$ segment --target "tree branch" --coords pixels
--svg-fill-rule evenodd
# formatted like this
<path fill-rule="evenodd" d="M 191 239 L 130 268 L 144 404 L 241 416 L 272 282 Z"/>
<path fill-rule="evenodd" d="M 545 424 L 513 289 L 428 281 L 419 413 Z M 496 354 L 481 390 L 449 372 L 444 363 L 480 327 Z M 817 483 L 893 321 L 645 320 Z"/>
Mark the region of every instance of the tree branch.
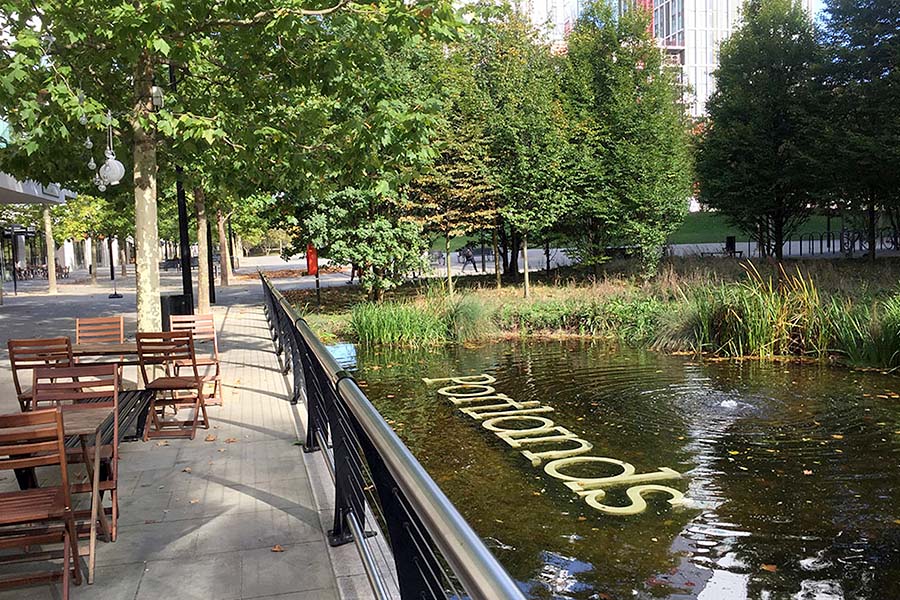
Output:
<path fill-rule="evenodd" d="M 280 8 L 262 11 L 249 18 L 243 19 L 215 19 L 207 21 L 190 30 L 181 32 L 174 32 L 167 37 L 174 39 L 183 39 L 195 33 L 212 29 L 232 27 L 251 27 L 269 22 L 279 16 L 325 16 L 333 13 L 352 3 L 354 0 L 339 0 L 337 4 L 323 9 L 292 9 Z"/>

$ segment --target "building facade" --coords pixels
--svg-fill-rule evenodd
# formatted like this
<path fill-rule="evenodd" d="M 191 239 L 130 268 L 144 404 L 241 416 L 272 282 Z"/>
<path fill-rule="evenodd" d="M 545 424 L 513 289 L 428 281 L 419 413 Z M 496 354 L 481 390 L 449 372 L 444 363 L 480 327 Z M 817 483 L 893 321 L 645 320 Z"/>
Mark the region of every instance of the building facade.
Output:
<path fill-rule="evenodd" d="M 668 54 L 671 62 L 680 66 L 685 90 L 685 103 L 694 117 L 705 115 L 707 101 L 714 90 L 715 83 L 713 74 L 718 66 L 719 46 L 734 30 L 740 23 L 740 11 L 744 0 L 612 0 L 614 9 L 619 13 L 639 7 L 652 13 L 651 31 L 659 44 Z M 533 22 L 540 27 L 549 24 L 548 30 L 551 40 L 558 44 L 563 41 L 584 9 L 585 0 L 532 0 L 531 11 Z M 815 16 L 816 0 L 799 0 L 809 15 Z"/>

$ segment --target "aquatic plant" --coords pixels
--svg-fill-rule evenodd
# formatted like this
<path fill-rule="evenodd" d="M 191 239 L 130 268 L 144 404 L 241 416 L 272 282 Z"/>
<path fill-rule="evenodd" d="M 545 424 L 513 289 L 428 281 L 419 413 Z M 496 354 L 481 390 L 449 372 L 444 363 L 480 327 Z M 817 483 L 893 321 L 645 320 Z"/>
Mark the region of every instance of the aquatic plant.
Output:
<path fill-rule="evenodd" d="M 474 341 L 490 337 L 496 333 L 496 328 L 491 318 L 492 310 L 484 301 L 470 294 L 456 295 L 454 300 L 447 306 L 444 314 L 448 335 L 451 341 L 462 343 Z"/>
<path fill-rule="evenodd" d="M 848 265 L 817 261 L 799 266 L 730 261 L 682 261 L 669 264 L 656 281 L 644 282 L 616 276 L 580 283 L 574 280 L 562 285 L 535 285 L 532 298 L 524 301 L 512 286 L 501 290 L 461 283 L 455 295 L 450 297 L 440 279 L 397 292 L 391 300 L 378 305 L 365 303 L 348 310 L 335 301 L 336 312 L 315 316 L 307 306 L 305 313 L 315 324 L 368 344 L 418 347 L 451 342 L 467 343 L 504 335 L 563 334 L 602 337 L 637 346 L 647 346 L 666 351 L 688 351 L 726 357 L 800 357 L 844 362 L 851 365 L 890 368 L 900 367 L 900 291 L 887 279 L 898 271 L 892 263 L 874 264 L 872 274 L 886 279 L 861 286 L 859 276 Z M 717 266 L 719 262 L 729 262 L 728 270 Z M 737 269 L 744 273 L 737 281 Z"/>
<path fill-rule="evenodd" d="M 440 343 L 446 341 L 446 326 L 441 316 L 412 302 L 394 302 L 372 303 L 367 302 L 358 304 L 351 309 L 350 328 L 360 342 L 366 344 L 397 345 L 416 347 Z"/>

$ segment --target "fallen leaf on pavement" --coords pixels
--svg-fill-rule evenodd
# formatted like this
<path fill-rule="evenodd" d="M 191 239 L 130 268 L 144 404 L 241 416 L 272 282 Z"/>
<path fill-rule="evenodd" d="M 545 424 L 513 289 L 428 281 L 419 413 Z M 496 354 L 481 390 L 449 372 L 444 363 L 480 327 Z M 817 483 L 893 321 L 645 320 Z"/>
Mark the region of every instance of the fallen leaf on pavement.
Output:
<path fill-rule="evenodd" d="M 233 437 L 232 437 L 225 439 L 225 443 L 229 444 L 232 443 L 238 442 L 238 439 Z"/>
<path fill-rule="evenodd" d="M 190 467 L 185 467 L 182 471 L 182 472 L 187 473 L 192 473 L 192 468 Z"/>
<path fill-rule="evenodd" d="M 281 545 L 277 544 L 271 548 L 272 553 L 273 552 L 284 552 L 284 548 Z"/>
<path fill-rule="evenodd" d="M 205 441 L 207 442 L 211 442 L 216 441 L 217 437 L 215 434 L 209 434 L 205 437 Z"/>

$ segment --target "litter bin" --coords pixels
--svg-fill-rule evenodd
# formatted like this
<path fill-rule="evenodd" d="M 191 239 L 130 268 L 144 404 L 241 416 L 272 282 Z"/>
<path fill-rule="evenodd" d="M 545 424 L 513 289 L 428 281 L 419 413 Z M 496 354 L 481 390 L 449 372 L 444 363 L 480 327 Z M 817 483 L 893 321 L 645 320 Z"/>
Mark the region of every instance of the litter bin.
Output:
<path fill-rule="evenodd" d="M 162 331 L 170 331 L 170 315 L 189 315 L 193 314 L 193 300 L 191 295 L 183 294 L 174 294 L 170 295 L 161 295 Z"/>

